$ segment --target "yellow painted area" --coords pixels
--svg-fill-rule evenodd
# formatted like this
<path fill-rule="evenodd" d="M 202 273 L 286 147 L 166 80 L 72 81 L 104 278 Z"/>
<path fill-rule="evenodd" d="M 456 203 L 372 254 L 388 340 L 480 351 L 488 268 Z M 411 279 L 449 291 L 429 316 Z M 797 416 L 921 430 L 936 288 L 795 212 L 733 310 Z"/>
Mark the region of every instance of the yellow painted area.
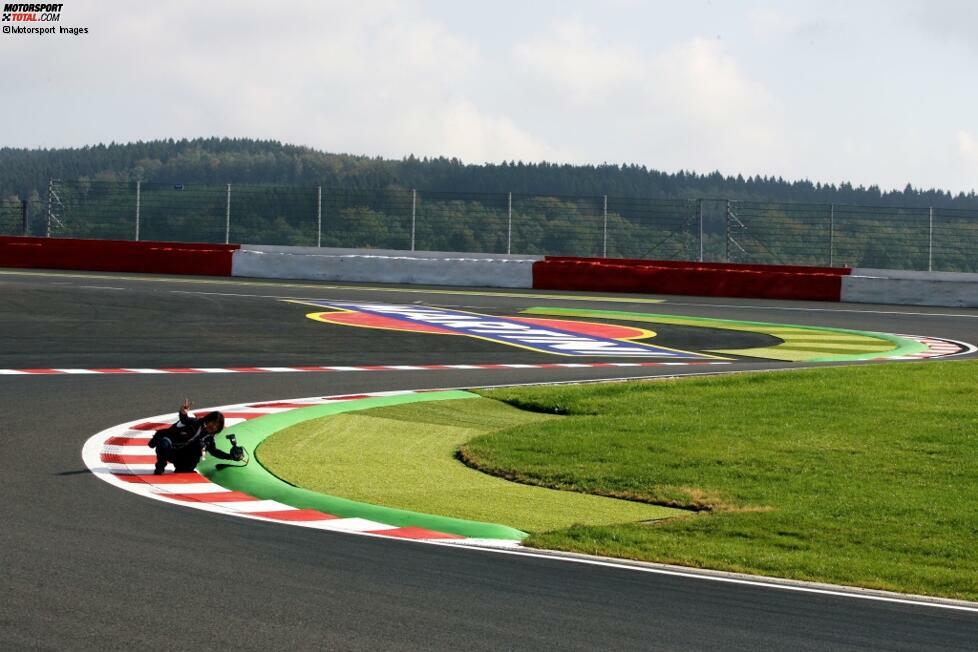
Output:
<path fill-rule="evenodd" d="M 580 311 L 576 309 L 563 309 L 533 308 L 522 312 L 526 314 L 591 316 L 617 320 L 666 324 L 766 334 L 781 339 L 782 343 L 775 346 L 743 349 L 713 349 L 712 353 L 795 362 L 802 362 L 832 355 L 871 353 L 883 353 L 897 349 L 897 345 L 890 340 L 856 333 L 845 333 L 808 327 L 797 327 L 716 319 L 662 315 L 646 315 L 616 312 L 599 315 L 600 311 Z"/>
<path fill-rule="evenodd" d="M 744 349 L 731 349 L 713 350 L 714 352 L 787 361 L 800 362 L 828 355 L 855 353 L 884 353 L 897 347 L 890 341 L 867 336 L 842 334 L 829 331 L 821 332 L 808 329 L 774 328 L 766 330 L 753 326 L 749 328 L 723 324 L 722 329 L 757 332 L 780 338 L 784 343 L 771 347 Z"/>

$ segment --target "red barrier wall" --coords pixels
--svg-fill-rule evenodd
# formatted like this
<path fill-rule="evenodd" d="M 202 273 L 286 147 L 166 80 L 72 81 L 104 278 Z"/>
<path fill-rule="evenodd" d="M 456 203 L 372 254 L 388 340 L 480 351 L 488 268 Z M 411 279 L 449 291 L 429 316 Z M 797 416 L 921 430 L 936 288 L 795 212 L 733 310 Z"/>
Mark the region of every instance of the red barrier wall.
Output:
<path fill-rule="evenodd" d="M 60 269 L 200 275 L 231 276 L 232 253 L 241 245 L 191 243 L 141 242 L 126 241 L 25 237 L 0 237 L 0 267 Z"/>
<path fill-rule="evenodd" d="M 684 261 L 665 261 L 641 259 L 618 259 L 550 256 L 546 256 L 545 261 L 560 261 L 605 263 L 624 266 L 637 266 L 646 267 L 651 266 L 663 268 L 729 270 L 775 272 L 806 273 L 816 273 L 840 275 L 848 275 L 852 272 L 851 268 L 756 264 Z"/>
<path fill-rule="evenodd" d="M 664 265 L 656 261 L 627 261 L 623 264 L 616 260 L 595 259 L 548 258 L 533 265 L 533 289 L 603 291 L 641 293 L 672 294 L 699 296 L 840 301 L 842 278 L 849 270 L 822 271 L 818 268 L 787 268 L 807 271 L 789 271 L 777 266 L 737 266 L 690 263 Z"/>

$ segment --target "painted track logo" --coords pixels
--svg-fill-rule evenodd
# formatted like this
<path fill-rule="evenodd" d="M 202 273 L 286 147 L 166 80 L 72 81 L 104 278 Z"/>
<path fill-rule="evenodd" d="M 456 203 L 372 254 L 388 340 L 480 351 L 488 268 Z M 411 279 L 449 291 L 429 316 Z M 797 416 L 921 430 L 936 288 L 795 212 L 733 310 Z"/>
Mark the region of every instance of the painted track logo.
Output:
<path fill-rule="evenodd" d="M 687 359 L 719 359 L 714 356 L 662 347 L 634 341 L 655 336 L 654 332 L 641 328 L 575 321 L 514 317 L 504 317 L 424 306 L 316 301 L 291 301 L 300 304 L 328 308 L 330 312 L 317 312 L 306 315 L 311 319 L 331 324 L 432 334 L 466 336 L 545 353 L 566 356 L 600 356 Z"/>

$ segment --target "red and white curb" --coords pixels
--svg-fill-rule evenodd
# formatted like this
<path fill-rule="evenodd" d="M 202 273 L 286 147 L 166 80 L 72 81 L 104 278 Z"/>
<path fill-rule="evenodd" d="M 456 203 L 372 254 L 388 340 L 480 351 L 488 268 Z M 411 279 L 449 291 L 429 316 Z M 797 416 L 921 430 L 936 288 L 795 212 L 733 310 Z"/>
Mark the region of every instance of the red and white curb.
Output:
<path fill-rule="evenodd" d="M 82 451 L 83 462 L 95 476 L 117 487 L 152 499 L 210 512 L 257 520 L 269 521 L 316 529 L 404 539 L 495 547 L 519 547 L 518 541 L 467 538 L 417 527 L 400 527 L 361 518 L 344 518 L 311 509 L 300 509 L 272 500 L 263 500 L 244 493 L 227 489 L 196 472 L 153 475 L 155 454 L 147 445 L 154 431 L 169 425 L 175 420 L 175 413 L 170 413 L 124 423 L 102 431 L 87 440 Z M 390 396 L 416 393 L 411 390 L 293 399 L 212 407 L 197 412 L 221 411 L 225 417 L 225 427 L 229 428 L 253 418 L 313 406 L 379 396 Z"/>
<path fill-rule="evenodd" d="M 241 374 L 268 373 L 337 372 L 418 371 L 471 370 L 614 368 L 641 368 L 707 366 L 721 366 L 734 364 L 730 361 L 710 361 L 661 362 L 621 362 L 506 364 L 445 364 L 423 365 L 368 365 L 346 366 L 329 365 L 315 366 L 188 367 L 168 368 L 44 368 L 0 369 L 0 375 L 32 376 L 37 375 L 116 375 L 139 374 Z M 928 347 L 926 351 L 916 354 L 904 356 L 893 356 L 881 355 L 873 360 L 914 360 L 946 357 L 974 353 L 978 348 L 972 344 L 946 339 L 908 335 L 899 335 L 921 343 Z"/>
<path fill-rule="evenodd" d="M 136 374 L 238 374 L 263 373 L 330 372 L 410 371 L 469 370 L 582 368 L 619 368 L 730 365 L 730 361 L 690 361 L 688 362 L 617 362 L 571 363 L 509 364 L 449 364 L 427 365 L 370 365 L 348 366 L 279 366 L 257 367 L 163 368 L 47 368 L 0 369 L 0 375 L 103 375 Z"/>
<path fill-rule="evenodd" d="M 973 353 L 978 349 L 975 345 L 953 340 L 930 337 L 910 335 L 897 335 L 901 337 L 911 339 L 926 346 L 927 350 L 915 354 L 902 356 L 889 356 L 883 355 L 873 360 L 916 360 L 948 357 Z"/>

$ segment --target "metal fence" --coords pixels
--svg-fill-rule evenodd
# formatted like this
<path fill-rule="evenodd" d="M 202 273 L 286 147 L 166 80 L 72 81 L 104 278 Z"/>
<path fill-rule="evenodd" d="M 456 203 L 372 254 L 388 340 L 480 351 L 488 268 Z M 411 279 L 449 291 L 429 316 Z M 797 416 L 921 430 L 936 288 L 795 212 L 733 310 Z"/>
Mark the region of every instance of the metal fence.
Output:
<path fill-rule="evenodd" d="M 133 183 L 52 180 L 46 192 L 30 201 L 8 200 L 0 203 L 1 234 L 172 241 L 229 242 L 335 247 L 717 261 L 978 272 L 978 211 L 699 199 L 683 200 L 438 192 L 396 188 L 370 190 L 318 187 Z"/>

